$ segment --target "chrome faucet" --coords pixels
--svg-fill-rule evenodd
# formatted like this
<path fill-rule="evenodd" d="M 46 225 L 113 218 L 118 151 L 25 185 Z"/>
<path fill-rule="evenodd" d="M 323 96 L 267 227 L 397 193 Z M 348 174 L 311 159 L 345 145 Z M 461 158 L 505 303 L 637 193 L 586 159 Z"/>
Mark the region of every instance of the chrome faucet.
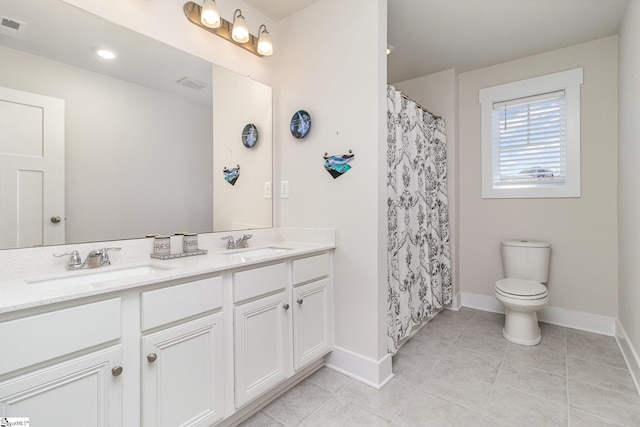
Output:
<path fill-rule="evenodd" d="M 221 240 L 227 240 L 227 249 L 236 249 L 249 247 L 247 241 L 253 236 L 250 234 L 243 234 L 240 238 L 238 238 L 236 242 L 233 237 L 234 236 L 229 236 L 221 237 Z"/>
<path fill-rule="evenodd" d="M 102 266 L 106 266 L 111 264 L 108 254 L 109 251 L 118 251 L 122 248 L 117 248 L 104 248 L 90 251 L 83 263 L 78 251 L 74 250 L 70 252 L 59 254 L 54 254 L 55 257 L 60 257 L 69 255 L 70 259 L 66 269 L 71 270 L 76 270 L 86 268 L 96 268 Z"/>

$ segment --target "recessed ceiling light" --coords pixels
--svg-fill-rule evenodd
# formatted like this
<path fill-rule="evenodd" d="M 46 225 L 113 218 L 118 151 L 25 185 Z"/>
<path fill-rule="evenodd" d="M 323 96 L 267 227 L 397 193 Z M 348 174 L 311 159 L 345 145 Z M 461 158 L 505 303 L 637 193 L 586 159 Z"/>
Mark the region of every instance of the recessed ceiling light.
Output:
<path fill-rule="evenodd" d="M 101 57 L 105 59 L 114 59 L 116 58 L 116 54 L 112 51 L 107 49 L 98 48 L 100 49 L 96 49 L 96 54 Z"/>

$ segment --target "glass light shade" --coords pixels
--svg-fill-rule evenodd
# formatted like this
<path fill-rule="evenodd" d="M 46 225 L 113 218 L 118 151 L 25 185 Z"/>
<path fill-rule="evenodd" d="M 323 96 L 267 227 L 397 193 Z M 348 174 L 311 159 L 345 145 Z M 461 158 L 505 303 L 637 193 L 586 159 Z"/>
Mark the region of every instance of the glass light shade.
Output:
<path fill-rule="evenodd" d="M 239 9 L 234 14 L 238 13 L 238 15 L 234 17 L 232 32 L 232 36 L 233 40 L 239 43 L 245 43 L 249 41 L 249 31 L 246 22 Z"/>
<path fill-rule="evenodd" d="M 273 47 L 270 35 L 263 24 L 259 33 L 259 37 L 257 45 L 257 50 L 261 55 L 266 56 L 271 56 L 273 53 Z M 264 27 L 264 30 L 261 29 Z"/>
<path fill-rule="evenodd" d="M 220 16 L 215 0 L 204 0 L 201 12 L 201 23 L 205 26 L 211 28 L 219 28 L 221 23 Z"/>

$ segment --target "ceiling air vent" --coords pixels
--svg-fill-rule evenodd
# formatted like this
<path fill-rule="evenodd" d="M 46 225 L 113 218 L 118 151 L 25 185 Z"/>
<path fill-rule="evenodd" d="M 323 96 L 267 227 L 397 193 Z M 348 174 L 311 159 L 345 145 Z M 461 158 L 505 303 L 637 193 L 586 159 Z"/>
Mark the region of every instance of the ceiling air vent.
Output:
<path fill-rule="evenodd" d="M 177 84 L 196 90 L 199 90 L 204 88 L 208 86 L 208 84 L 199 81 L 189 77 L 184 77 L 176 81 Z"/>
<path fill-rule="evenodd" d="M 27 24 L 4 16 L 0 16 L 0 34 L 1 34 L 16 38 L 22 38 L 23 35 L 26 29 Z"/>

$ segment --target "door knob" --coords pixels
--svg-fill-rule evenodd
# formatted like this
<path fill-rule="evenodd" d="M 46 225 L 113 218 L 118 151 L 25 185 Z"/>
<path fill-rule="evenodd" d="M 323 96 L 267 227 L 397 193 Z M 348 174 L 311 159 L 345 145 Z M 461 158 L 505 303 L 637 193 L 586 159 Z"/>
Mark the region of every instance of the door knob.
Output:
<path fill-rule="evenodd" d="M 123 371 L 123 369 L 121 366 L 117 366 L 113 368 L 112 369 L 111 371 L 113 376 L 120 376 Z"/>
<path fill-rule="evenodd" d="M 55 224 L 60 223 L 61 221 L 61 217 L 59 216 L 52 216 L 50 219 L 51 222 Z"/>
<path fill-rule="evenodd" d="M 152 353 L 148 355 L 147 354 L 147 359 L 149 363 L 151 363 L 155 362 L 157 358 L 157 354 L 153 353 Z"/>

